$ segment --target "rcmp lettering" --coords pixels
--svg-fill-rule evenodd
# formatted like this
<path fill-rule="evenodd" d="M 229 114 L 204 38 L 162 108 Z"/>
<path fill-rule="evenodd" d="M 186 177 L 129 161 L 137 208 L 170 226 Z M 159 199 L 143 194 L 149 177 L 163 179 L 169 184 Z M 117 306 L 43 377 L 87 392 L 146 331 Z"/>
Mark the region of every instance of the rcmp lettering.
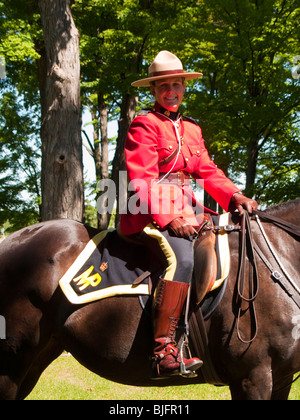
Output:
<path fill-rule="evenodd" d="M 80 292 L 89 286 L 95 287 L 100 283 L 102 279 L 100 275 L 97 272 L 95 275 L 91 276 L 90 275 L 94 269 L 94 268 L 93 264 L 92 266 L 79 276 L 73 279 L 73 280 L 79 287 Z"/>

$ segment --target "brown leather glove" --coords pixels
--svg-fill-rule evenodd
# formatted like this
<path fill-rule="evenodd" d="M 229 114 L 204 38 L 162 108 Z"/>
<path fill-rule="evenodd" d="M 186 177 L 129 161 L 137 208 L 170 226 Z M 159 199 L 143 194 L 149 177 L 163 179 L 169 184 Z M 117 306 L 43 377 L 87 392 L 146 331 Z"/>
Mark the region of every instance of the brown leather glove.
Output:
<path fill-rule="evenodd" d="M 244 209 L 248 211 L 250 215 L 251 214 L 252 214 L 254 210 L 257 210 L 258 206 L 257 202 L 255 200 L 248 198 L 241 194 L 237 193 L 236 193 L 232 196 L 229 207 L 229 211 L 233 211 L 238 210 L 239 214 L 242 214 Z"/>
<path fill-rule="evenodd" d="M 185 238 L 190 238 L 188 237 L 193 236 L 197 235 L 197 231 L 193 228 L 193 226 L 189 224 L 186 220 L 180 217 L 175 219 L 171 222 L 169 223 L 168 228 L 175 236 Z"/>

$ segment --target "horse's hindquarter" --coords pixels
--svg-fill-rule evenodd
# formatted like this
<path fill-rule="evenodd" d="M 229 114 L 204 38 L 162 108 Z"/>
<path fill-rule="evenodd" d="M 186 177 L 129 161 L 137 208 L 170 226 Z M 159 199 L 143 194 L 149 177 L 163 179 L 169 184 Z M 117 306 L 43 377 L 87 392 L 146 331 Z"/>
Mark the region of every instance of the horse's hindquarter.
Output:
<path fill-rule="evenodd" d="M 76 222 L 67 220 L 59 220 L 43 223 L 23 229 L 11 235 L 0 245 L 0 314 L 6 320 L 6 340 L 0 340 L 0 379 L 4 381 L 15 370 L 12 388 L 18 390 L 24 378 L 24 374 L 29 370 L 32 363 L 39 358 L 39 352 L 50 343 L 57 316 L 57 308 L 51 303 L 61 277 L 71 264 L 73 259 L 77 256 L 89 238 L 84 226 Z M 2 396 L 2 389 L 0 389 L 0 399 Z M 45 363 L 44 359 L 41 363 Z"/>
<path fill-rule="evenodd" d="M 58 220 L 43 223 L 23 229 L 11 235 L 1 244 L 0 251 L 0 258 L 1 262 L 0 271 L 0 290 L 12 294 L 17 290 L 19 294 L 23 292 L 29 294 L 35 293 L 41 304 L 48 302 L 56 289 L 59 281 L 62 276 L 69 267 L 88 241 L 89 237 L 87 232 L 83 225 L 74 221 L 68 220 Z"/>

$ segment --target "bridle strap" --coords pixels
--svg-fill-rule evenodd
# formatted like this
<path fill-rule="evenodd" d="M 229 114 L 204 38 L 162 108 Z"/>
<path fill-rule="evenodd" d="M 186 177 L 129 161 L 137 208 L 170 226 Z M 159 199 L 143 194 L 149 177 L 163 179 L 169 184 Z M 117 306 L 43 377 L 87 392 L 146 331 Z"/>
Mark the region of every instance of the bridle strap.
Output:
<path fill-rule="evenodd" d="M 256 210 L 252 213 L 256 214 L 262 219 L 266 221 L 271 222 L 278 227 L 300 238 L 300 227 L 296 225 L 286 221 L 280 218 L 278 218 L 265 212 Z"/>
<path fill-rule="evenodd" d="M 257 323 L 256 312 L 254 302 L 259 290 L 259 280 L 255 257 L 255 251 L 270 270 L 274 279 L 288 292 L 284 287 L 281 281 L 281 274 L 274 270 L 253 239 L 250 222 L 250 218 L 248 212 L 244 211 L 241 220 L 241 248 L 239 270 L 237 282 L 237 289 L 239 300 L 238 304 L 237 329 L 238 338 L 245 344 L 250 344 L 255 338 L 257 334 Z M 297 237 L 300 238 L 300 227 L 264 212 L 258 211 L 254 211 L 255 219 L 262 231 L 262 234 L 274 256 L 274 251 L 268 241 L 261 225 L 259 218 L 272 223 L 276 226 Z M 247 341 L 242 338 L 239 327 L 241 315 L 242 315 L 242 301 L 248 302 L 252 319 L 252 337 Z M 247 256 L 249 263 L 249 298 L 245 297 L 243 292 L 244 290 L 245 278 L 246 273 L 245 271 Z M 290 277 L 279 261 L 279 258 L 275 255 L 275 259 L 289 282 L 298 293 L 299 295 L 299 288 Z M 293 299 L 299 308 L 299 305 L 293 297 Z"/>

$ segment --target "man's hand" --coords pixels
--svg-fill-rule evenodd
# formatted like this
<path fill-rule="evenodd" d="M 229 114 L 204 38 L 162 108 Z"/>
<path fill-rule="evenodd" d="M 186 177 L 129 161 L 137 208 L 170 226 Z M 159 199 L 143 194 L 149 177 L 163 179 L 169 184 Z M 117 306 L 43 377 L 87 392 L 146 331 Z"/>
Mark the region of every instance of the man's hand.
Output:
<path fill-rule="evenodd" d="M 188 238 L 191 236 L 196 236 L 197 232 L 192 225 L 189 224 L 185 219 L 181 218 L 176 218 L 171 222 L 169 223 L 168 228 L 175 236 L 184 238 Z"/>
<path fill-rule="evenodd" d="M 229 211 L 233 211 L 238 210 L 239 214 L 243 214 L 244 209 L 248 211 L 249 214 L 252 214 L 254 210 L 257 210 L 258 206 L 257 202 L 255 200 L 248 198 L 241 194 L 237 193 L 236 193 L 232 196 L 229 207 Z"/>

